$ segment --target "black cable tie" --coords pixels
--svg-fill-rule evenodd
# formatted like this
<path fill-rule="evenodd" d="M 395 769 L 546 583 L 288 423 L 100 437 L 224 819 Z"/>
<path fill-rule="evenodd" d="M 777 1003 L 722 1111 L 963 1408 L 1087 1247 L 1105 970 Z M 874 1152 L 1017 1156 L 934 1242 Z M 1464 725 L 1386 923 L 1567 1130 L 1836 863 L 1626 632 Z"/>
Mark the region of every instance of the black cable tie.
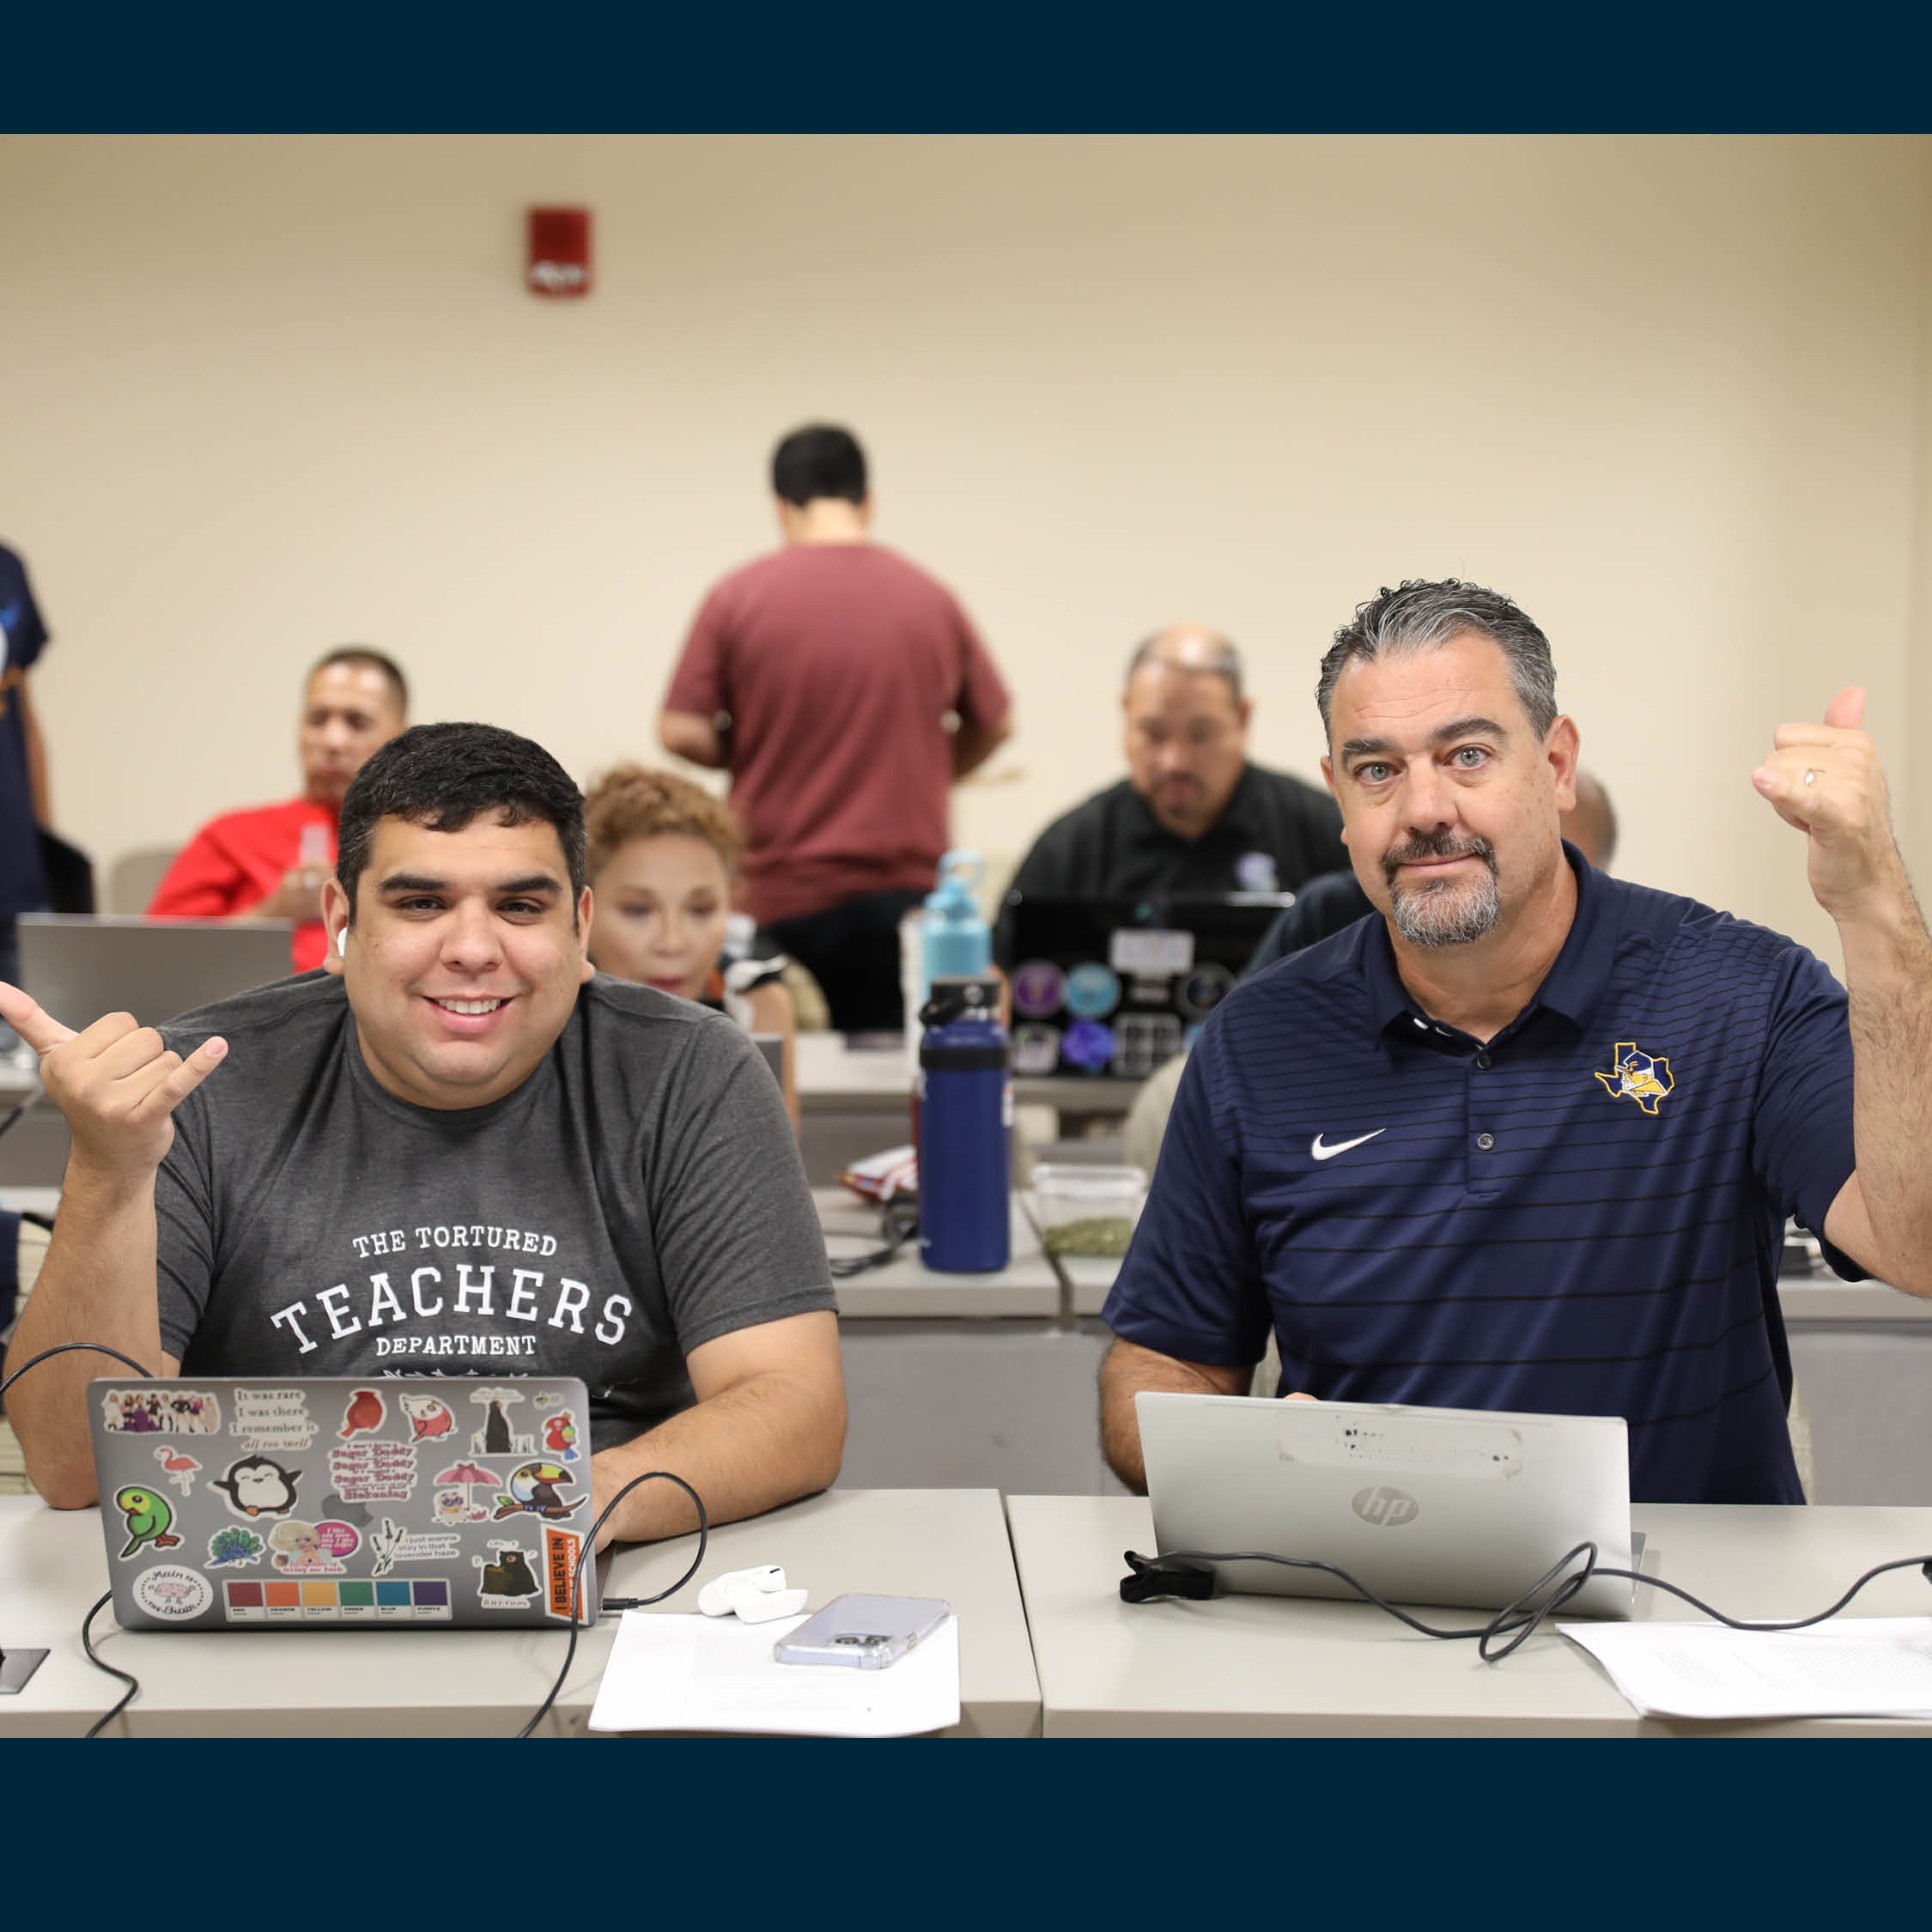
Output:
<path fill-rule="evenodd" d="M 1123 1602 L 1141 1603 L 1164 1598 L 1206 1600 L 1212 1596 L 1216 1576 L 1213 1570 L 1181 1564 L 1170 1564 L 1129 1551 L 1122 1552 L 1133 1573 L 1121 1580 L 1118 1591 Z"/>

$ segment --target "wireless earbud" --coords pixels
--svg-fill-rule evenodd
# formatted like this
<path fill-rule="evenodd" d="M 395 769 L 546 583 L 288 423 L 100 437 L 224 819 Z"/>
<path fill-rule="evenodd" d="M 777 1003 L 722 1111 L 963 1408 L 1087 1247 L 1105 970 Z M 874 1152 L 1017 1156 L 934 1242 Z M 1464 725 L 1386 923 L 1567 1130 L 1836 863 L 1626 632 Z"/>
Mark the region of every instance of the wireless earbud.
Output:
<path fill-rule="evenodd" d="M 707 1616 L 720 1617 L 734 1613 L 745 1623 L 760 1623 L 798 1613 L 805 1609 L 809 1592 L 803 1589 L 787 1589 L 781 1566 L 766 1565 L 722 1574 L 702 1588 L 697 1608 Z"/>
<path fill-rule="evenodd" d="M 336 949 L 339 957 L 345 957 L 348 933 L 347 925 L 337 930 L 336 939 Z"/>

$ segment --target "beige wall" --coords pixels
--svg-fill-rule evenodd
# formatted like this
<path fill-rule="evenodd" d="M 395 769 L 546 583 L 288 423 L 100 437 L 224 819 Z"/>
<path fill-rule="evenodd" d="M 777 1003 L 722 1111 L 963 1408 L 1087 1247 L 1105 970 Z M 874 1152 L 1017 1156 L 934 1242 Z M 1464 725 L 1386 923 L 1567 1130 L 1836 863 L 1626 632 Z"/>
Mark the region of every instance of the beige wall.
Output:
<path fill-rule="evenodd" d="M 1932 683 L 1913 671 L 1932 613 L 1928 574 L 1928 143 L 1920 138 L 117 138 L 0 137 L 0 418 L 7 424 L 0 533 L 27 554 L 58 638 L 39 683 L 61 823 L 98 856 L 183 837 L 210 812 L 288 793 L 297 672 L 325 644 L 363 638 L 406 661 L 425 716 L 483 716 L 529 730 L 578 772 L 652 748 L 651 725 L 684 625 L 709 581 L 774 539 L 762 476 L 775 434 L 810 415 L 849 420 L 872 453 L 883 537 L 948 579 L 974 612 L 1018 692 L 1022 735 L 955 813 L 960 839 L 1012 857 L 1046 819 L 1118 773 L 1114 695 L 1127 647 L 1159 621 L 1196 615 L 1226 628 L 1250 656 L 1260 756 L 1312 775 L 1321 747 L 1310 692 L 1321 645 L 1358 599 L 1405 574 L 1464 574 L 1516 594 L 1555 641 L 1562 697 L 1623 815 L 1621 871 L 1765 919 L 1838 957 L 1804 884 L 1799 845 L 1751 793 L 1747 773 L 1781 717 L 1816 715 L 1839 682 L 1864 681 L 1917 869 L 1932 863 L 1932 807 L 1906 756 L 1932 723 Z M 587 303 L 539 302 L 519 285 L 522 209 L 541 200 L 585 200 L 596 210 L 599 286 Z"/>

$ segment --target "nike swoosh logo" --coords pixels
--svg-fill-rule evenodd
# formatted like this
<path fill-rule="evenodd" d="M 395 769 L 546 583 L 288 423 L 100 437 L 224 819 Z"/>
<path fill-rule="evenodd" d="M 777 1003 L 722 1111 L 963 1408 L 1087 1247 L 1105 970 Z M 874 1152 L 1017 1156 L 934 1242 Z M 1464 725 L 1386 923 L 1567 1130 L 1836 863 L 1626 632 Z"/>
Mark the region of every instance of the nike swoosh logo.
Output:
<path fill-rule="evenodd" d="M 1387 1129 L 1376 1130 L 1352 1139 L 1331 1145 L 1324 1145 L 1321 1135 L 1318 1134 L 1311 1144 L 1311 1154 L 1316 1161 L 1325 1161 L 1371 1140 Z"/>

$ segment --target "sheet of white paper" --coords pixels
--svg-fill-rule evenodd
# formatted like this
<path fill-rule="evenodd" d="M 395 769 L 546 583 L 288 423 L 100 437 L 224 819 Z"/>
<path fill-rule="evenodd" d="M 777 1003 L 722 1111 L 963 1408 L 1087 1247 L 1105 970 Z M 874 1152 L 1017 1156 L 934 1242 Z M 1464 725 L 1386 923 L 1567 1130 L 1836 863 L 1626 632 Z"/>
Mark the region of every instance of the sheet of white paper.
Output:
<path fill-rule="evenodd" d="M 1818 1716 L 1922 1716 L 1932 1714 L 1932 1619 L 1838 1619 L 1802 1631 L 1744 1633 L 1704 1621 L 1563 1625 L 1562 1633 L 1598 1658 L 1627 1700 L 1643 1715 L 1716 1719 Z"/>
<path fill-rule="evenodd" d="M 910 1735 L 954 1726 L 960 1716 L 957 1619 L 952 1615 L 906 1656 L 882 1669 L 777 1663 L 773 1644 L 807 1619 L 803 1616 L 747 1625 L 735 1618 L 629 1611 L 623 1613 L 589 1721 L 592 1731 L 678 1730 L 872 1737 Z"/>

